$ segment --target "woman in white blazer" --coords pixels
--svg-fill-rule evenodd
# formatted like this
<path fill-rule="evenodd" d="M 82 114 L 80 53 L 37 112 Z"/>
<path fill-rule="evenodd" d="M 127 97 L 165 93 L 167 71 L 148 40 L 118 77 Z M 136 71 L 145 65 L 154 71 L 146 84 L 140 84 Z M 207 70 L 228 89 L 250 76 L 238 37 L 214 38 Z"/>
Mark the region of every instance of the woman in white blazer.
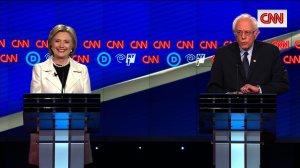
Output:
<path fill-rule="evenodd" d="M 45 61 L 34 66 L 32 72 L 32 77 L 31 84 L 30 93 L 91 93 L 90 79 L 87 67 L 83 64 L 81 64 L 73 60 L 72 57 L 74 53 L 77 46 L 77 39 L 76 34 L 73 28 L 68 26 L 62 25 L 61 24 L 55 26 L 50 32 L 48 39 L 48 46 L 49 52 L 51 56 Z M 31 134 L 30 146 L 29 163 L 35 165 L 39 165 L 39 153 L 38 146 L 36 142 L 38 139 L 38 135 L 36 132 Z M 85 138 L 88 142 L 85 147 L 84 152 L 87 157 L 84 157 L 84 163 L 87 164 L 93 162 L 92 157 L 91 148 L 89 140 L 89 133 L 84 133 Z M 39 134 L 43 130 L 39 130 Z"/>
<path fill-rule="evenodd" d="M 41 63 L 37 64 L 33 67 L 31 85 L 30 92 L 33 93 L 90 93 L 91 91 L 90 80 L 88 70 L 86 66 L 75 61 L 72 58 L 73 55 L 77 46 L 77 39 L 76 34 L 73 28 L 69 26 L 61 25 L 61 24 L 54 27 L 50 32 L 48 40 L 48 46 L 49 52 L 51 56 L 45 61 Z"/>

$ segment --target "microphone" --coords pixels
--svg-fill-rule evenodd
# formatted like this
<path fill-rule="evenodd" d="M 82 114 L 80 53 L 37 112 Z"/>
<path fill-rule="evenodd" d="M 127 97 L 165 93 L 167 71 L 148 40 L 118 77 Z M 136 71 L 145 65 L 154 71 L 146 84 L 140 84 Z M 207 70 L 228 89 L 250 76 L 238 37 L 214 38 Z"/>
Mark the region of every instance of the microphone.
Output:
<path fill-rule="evenodd" d="M 238 79 L 239 73 L 239 64 L 236 64 L 236 92 L 238 95 L 239 91 L 239 77 Z"/>
<path fill-rule="evenodd" d="M 58 76 L 58 75 L 55 71 L 54 74 L 55 78 L 57 76 L 62 79 L 60 79 L 62 85 L 61 92 L 62 93 L 64 93 L 64 82 L 65 74 L 63 71 L 62 77 Z"/>
<path fill-rule="evenodd" d="M 63 94 L 64 93 L 65 81 L 65 71 L 63 71 L 62 76 L 62 81 L 61 79 L 62 86 L 61 93 Z"/>

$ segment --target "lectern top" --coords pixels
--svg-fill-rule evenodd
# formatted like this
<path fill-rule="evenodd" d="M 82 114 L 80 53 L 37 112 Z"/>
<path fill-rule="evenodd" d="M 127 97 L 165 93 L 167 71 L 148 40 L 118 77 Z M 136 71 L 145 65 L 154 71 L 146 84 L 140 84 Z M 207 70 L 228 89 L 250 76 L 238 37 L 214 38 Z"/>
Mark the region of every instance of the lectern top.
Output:
<path fill-rule="evenodd" d="M 243 112 L 252 113 L 275 113 L 276 111 L 276 95 L 274 94 L 201 94 L 200 97 L 199 101 L 200 109 L 201 112 L 224 112 L 239 113 Z"/>
<path fill-rule="evenodd" d="M 51 93 L 35 93 L 33 94 L 24 94 L 24 98 L 23 107 L 24 112 L 79 112 L 99 112 L 100 110 L 100 94 L 88 94 L 78 93 L 74 94 L 68 93 L 61 94 Z"/>

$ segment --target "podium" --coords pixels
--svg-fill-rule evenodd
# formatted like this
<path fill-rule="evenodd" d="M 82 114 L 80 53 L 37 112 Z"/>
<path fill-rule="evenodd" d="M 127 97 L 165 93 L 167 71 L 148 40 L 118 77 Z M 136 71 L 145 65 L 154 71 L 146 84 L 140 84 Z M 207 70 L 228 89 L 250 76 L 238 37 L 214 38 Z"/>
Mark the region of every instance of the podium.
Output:
<path fill-rule="evenodd" d="M 262 137 L 263 133 L 275 134 L 275 126 L 276 102 L 276 95 L 268 94 L 201 94 L 199 103 L 200 107 L 200 127 L 200 131 L 212 133 L 213 155 L 213 164 L 215 168 L 261 168 L 261 145 L 263 142 Z"/>
<path fill-rule="evenodd" d="M 34 133 L 35 134 L 31 134 L 31 140 L 35 139 L 34 143 L 30 145 L 29 162 L 39 165 L 40 168 L 83 168 L 85 163 L 90 163 L 92 160 L 89 137 L 88 131 L 94 131 L 98 129 L 99 122 L 100 102 L 100 94 L 54 94 L 50 93 L 44 94 L 37 93 L 39 94 L 24 94 L 23 106 L 24 122 L 25 128 Z"/>

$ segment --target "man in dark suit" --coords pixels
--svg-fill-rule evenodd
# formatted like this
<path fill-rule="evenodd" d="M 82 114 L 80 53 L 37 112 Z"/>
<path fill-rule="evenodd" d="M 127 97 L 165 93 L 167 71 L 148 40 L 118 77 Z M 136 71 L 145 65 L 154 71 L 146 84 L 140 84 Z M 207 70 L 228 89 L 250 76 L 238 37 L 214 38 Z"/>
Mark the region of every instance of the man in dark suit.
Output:
<path fill-rule="evenodd" d="M 243 14 L 237 17 L 236 17 L 233 23 L 233 31 L 237 41 L 217 49 L 211 71 L 211 78 L 208 85 L 208 92 L 215 93 L 238 93 L 242 94 L 253 93 L 259 94 L 260 93 L 273 93 L 280 94 L 288 91 L 289 87 L 288 76 L 287 71 L 282 64 L 280 54 L 278 47 L 268 43 L 257 41 L 256 39 L 259 33 L 257 22 L 255 18 L 248 14 Z"/>

